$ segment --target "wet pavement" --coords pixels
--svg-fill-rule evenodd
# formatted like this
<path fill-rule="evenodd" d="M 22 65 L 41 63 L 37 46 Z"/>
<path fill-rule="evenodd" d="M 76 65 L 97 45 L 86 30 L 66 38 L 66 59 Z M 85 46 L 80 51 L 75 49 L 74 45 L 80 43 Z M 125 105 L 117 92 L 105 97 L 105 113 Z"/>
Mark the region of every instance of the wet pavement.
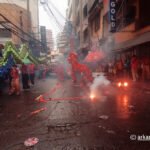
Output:
<path fill-rule="evenodd" d="M 104 94 L 100 93 L 98 99 L 89 99 L 89 91 L 87 88 L 73 85 L 71 81 L 68 79 L 63 82 L 58 82 L 54 77 L 49 79 L 43 80 L 37 82 L 35 87 L 31 87 L 31 91 L 23 91 L 20 96 L 8 96 L 4 94 L 0 96 L 0 100 L 2 105 L 0 109 L 0 150 L 67 150 L 150 150 L 150 137 L 149 137 L 149 141 L 140 141 L 138 136 L 150 136 L 150 90 L 149 88 L 140 88 L 141 86 L 133 85 L 126 90 L 120 89 L 113 85 L 110 85 L 109 90 Z M 28 147 L 24 146 L 24 141 L 30 137 L 37 137 L 40 141 L 33 147 Z"/>

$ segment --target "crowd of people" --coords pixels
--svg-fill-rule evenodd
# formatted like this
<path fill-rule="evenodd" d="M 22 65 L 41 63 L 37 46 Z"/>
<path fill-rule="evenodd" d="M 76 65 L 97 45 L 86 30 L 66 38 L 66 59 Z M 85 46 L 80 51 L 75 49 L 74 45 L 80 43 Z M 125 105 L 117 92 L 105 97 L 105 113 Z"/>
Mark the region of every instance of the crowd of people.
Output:
<path fill-rule="evenodd" d="M 12 94 L 20 95 L 21 89 L 25 90 L 29 90 L 31 86 L 33 86 L 35 83 L 35 78 L 41 79 L 45 79 L 47 75 L 49 69 L 48 69 L 47 65 L 41 64 L 37 66 L 36 67 L 33 63 L 31 64 L 14 65 L 13 65 L 9 71 L 6 78 L 5 78 L 8 83 L 9 87 L 8 92 L 9 95 L 14 95 Z"/>
<path fill-rule="evenodd" d="M 15 94 L 20 96 L 21 86 L 22 85 L 23 90 L 29 90 L 31 86 L 35 84 L 35 77 L 41 79 L 45 79 L 49 73 L 50 72 L 55 72 L 59 80 L 62 81 L 64 80 L 65 73 L 62 65 L 58 65 L 50 66 L 44 64 L 40 64 L 36 66 L 33 64 L 24 64 L 20 65 L 14 65 L 9 71 L 7 79 L 8 79 L 9 85 L 9 95 Z M 98 67 L 97 71 L 103 72 L 107 72 L 110 76 L 118 79 L 119 78 L 130 78 L 134 81 L 146 81 L 150 80 L 150 61 L 149 57 L 144 57 L 140 59 L 135 55 L 131 56 L 133 57 L 127 57 L 124 59 L 120 59 L 112 61 L 110 61 L 106 63 L 101 63 L 97 65 Z"/>
<path fill-rule="evenodd" d="M 125 77 L 126 78 L 130 78 L 134 81 L 146 81 L 150 80 L 150 58 L 146 56 L 146 57 L 141 58 L 141 59 L 139 58 L 135 55 L 131 56 L 133 57 L 129 57 L 129 56 L 124 59 L 120 59 L 112 61 L 109 61 L 105 67 L 102 64 L 101 69 L 105 72 L 107 72 L 115 78 L 121 78 Z"/>

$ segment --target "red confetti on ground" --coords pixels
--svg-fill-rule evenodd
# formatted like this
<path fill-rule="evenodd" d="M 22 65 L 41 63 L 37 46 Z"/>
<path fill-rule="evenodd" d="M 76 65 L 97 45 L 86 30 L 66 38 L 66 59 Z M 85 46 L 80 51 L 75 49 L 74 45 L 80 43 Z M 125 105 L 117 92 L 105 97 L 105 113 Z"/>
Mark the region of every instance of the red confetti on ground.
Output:
<path fill-rule="evenodd" d="M 35 137 L 30 137 L 32 138 L 28 138 L 28 139 L 24 141 L 24 145 L 28 147 L 29 147 L 33 146 L 39 142 L 39 139 Z"/>
<path fill-rule="evenodd" d="M 59 98 L 49 98 L 49 101 L 56 100 L 56 101 L 63 100 L 77 100 L 86 99 L 88 97 L 82 96 L 80 97 L 73 97 Z"/>
<path fill-rule="evenodd" d="M 45 100 L 43 95 L 41 95 L 38 100 L 38 102 L 48 103 L 47 102 L 47 100 Z"/>
<path fill-rule="evenodd" d="M 49 91 L 43 94 L 43 96 L 45 96 L 50 95 L 55 93 L 56 91 L 57 90 L 63 86 L 59 83 L 58 83 L 53 87 L 55 88 L 53 88 Z"/>
<path fill-rule="evenodd" d="M 30 115 L 34 115 L 46 110 L 48 108 L 45 107 L 34 111 L 30 113 Z"/>
<path fill-rule="evenodd" d="M 63 86 L 59 83 L 58 83 L 53 87 L 55 88 L 53 88 L 49 91 L 37 97 L 35 100 L 41 102 L 46 102 L 44 103 L 48 102 L 44 99 L 44 96 L 46 96 L 54 94 L 58 89 L 62 87 Z"/>
<path fill-rule="evenodd" d="M 17 114 L 17 118 L 20 118 L 22 115 L 23 114 Z"/>

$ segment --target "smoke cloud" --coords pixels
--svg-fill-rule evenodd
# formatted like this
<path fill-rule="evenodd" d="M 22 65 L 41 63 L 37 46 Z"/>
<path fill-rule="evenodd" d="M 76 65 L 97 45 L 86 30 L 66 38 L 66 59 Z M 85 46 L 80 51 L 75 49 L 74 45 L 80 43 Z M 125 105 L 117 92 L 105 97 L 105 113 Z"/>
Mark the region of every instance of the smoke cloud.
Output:
<path fill-rule="evenodd" d="M 99 95 L 100 93 L 100 89 L 101 89 L 109 85 L 110 83 L 111 82 L 107 79 L 106 78 L 105 76 L 101 75 L 97 77 L 96 77 L 93 82 L 91 86 L 90 87 L 90 93 L 93 94 Z"/>

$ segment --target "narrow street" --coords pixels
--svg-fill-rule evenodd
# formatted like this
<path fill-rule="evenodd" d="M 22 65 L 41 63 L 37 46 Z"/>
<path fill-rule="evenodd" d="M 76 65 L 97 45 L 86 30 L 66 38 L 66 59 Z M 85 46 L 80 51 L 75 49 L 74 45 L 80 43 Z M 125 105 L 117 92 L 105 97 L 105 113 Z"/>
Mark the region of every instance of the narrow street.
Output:
<path fill-rule="evenodd" d="M 120 90 L 113 85 L 111 85 L 113 92 L 106 93 L 108 95 L 103 95 L 98 99 L 93 100 L 89 99 L 89 92 L 86 88 L 82 88 L 78 85 L 75 86 L 69 79 L 62 82 L 57 81 L 54 77 L 49 78 L 49 79 L 37 81 L 35 87 L 31 87 L 31 91 L 22 91 L 21 97 L 15 96 L 7 96 L 7 94 L 3 94 L 0 99 L 2 105 L 0 109 L 0 150 L 24 150 L 28 149 L 39 150 L 112 150 L 149 150 L 149 141 L 138 141 L 133 135 L 139 136 L 146 135 L 150 136 L 150 89 L 144 89 L 140 84 L 129 86 L 128 91 Z M 24 145 L 24 141 L 31 137 L 37 137 L 40 141 L 33 147 L 28 148 Z M 43 94 L 45 97 L 38 97 Z"/>
<path fill-rule="evenodd" d="M 0 0 L 0 150 L 150 150 L 150 12 L 150 0 Z"/>

